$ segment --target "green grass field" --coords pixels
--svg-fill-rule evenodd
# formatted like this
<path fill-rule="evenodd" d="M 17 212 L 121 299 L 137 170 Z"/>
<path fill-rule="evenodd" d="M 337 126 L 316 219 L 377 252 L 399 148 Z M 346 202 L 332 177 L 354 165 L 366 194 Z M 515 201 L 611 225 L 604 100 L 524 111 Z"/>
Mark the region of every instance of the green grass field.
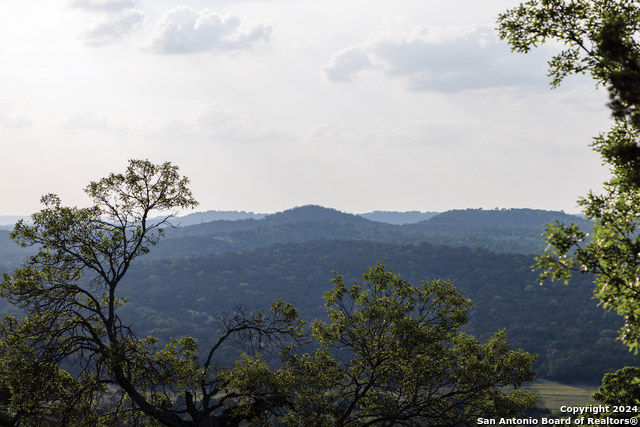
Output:
<path fill-rule="evenodd" d="M 568 385 L 546 380 L 537 380 L 524 388 L 526 389 L 535 392 L 540 396 L 543 401 L 540 406 L 547 408 L 553 413 L 559 414 L 559 408 L 562 406 L 582 406 L 590 404 L 596 404 L 596 401 L 591 399 L 591 395 L 597 390 L 598 386 L 591 384 L 581 384 L 579 383 Z"/>

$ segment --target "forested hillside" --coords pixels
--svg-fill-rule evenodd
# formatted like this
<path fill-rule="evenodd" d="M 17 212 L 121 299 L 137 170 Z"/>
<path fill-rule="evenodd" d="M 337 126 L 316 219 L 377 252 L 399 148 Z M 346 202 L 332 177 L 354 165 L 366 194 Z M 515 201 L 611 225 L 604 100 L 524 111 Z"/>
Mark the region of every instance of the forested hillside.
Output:
<path fill-rule="evenodd" d="M 545 248 L 541 236 L 547 223 L 558 221 L 569 224 L 573 222 L 580 224 L 584 222 L 581 218 L 560 212 L 526 209 L 494 210 L 471 209 L 449 211 L 434 216 L 428 220 L 410 224 L 398 225 L 374 221 L 358 216 L 319 206 L 308 205 L 265 216 L 261 219 L 249 218 L 234 220 L 217 220 L 166 229 L 166 236 L 148 257 L 177 257 L 233 251 L 246 251 L 276 243 L 299 242 L 324 239 L 362 240 L 393 243 L 419 244 L 424 241 L 435 244 L 454 246 L 482 247 L 499 252 L 539 253 Z M 0 230 L 0 262 L 15 261 L 34 250 L 21 248 L 9 241 L 9 231 Z M 207 216 L 207 212 L 194 214 L 186 223 L 193 223 L 192 219 L 216 216 L 216 211 Z"/>
<path fill-rule="evenodd" d="M 217 221 L 167 230 L 167 238 L 161 242 L 151 255 L 155 257 L 185 256 L 232 251 L 246 251 L 276 243 L 297 242 L 324 239 L 338 239 L 361 240 L 395 243 L 419 244 L 424 241 L 435 244 L 454 246 L 482 247 L 499 252 L 539 253 L 545 248 L 541 235 L 547 223 L 556 221 L 583 223 L 583 219 L 559 212 L 525 209 L 518 209 L 486 211 L 478 209 L 445 212 L 420 223 L 400 225 L 371 221 L 361 217 L 317 206 L 305 206 L 266 216 L 262 220 L 248 219 L 233 221 Z"/>
<path fill-rule="evenodd" d="M 600 381 L 604 373 L 635 363 L 636 359 L 614 336 L 623 323 L 618 316 L 603 311 L 592 298 L 592 285 L 590 276 L 578 276 L 569 287 L 556 282 L 539 285 L 536 273 L 531 271 L 532 257 L 518 254 L 500 254 L 481 249 L 455 248 L 424 243 L 419 246 L 360 241 L 333 241 L 278 244 L 244 253 L 212 254 L 192 257 L 142 260 L 136 263 L 120 290 L 123 296 L 131 297 L 132 302 L 123 308 L 123 317 L 130 320 L 142 334 L 151 334 L 165 339 L 189 333 L 201 340 L 208 340 L 216 326 L 209 316 L 229 310 L 241 302 L 251 307 L 264 307 L 279 298 L 292 303 L 307 320 L 325 316 L 322 294 L 330 288 L 331 270 L 335 269 L 350 282 L 359 277 L 365 267 L 373 265 L 379 260 L 413 283 L 436 278 L 449 279 L 475 303 L 467 331 L 483 340 L 498 329 L 506 328 L 510 345 L 540 354 L 537 370 L 541 377 L 558 380 Z"/>
<path fill-rule="evenodd" d="M 570 286 L 553 283 L 538 284 L 537 273 L 531 271 L 533 256 L 508 252 L 538 253 L 542 242 L 540 235 L 546 223 L 556 220 L 582 222 L 580 218 L 556 212 L 521 209 L 484 211 L 480 210 L 449 211 L 419 223 L 395 226 L 316 206 L 306 206 L 267 216 L 263 219 L 222 220 L 167 230 L 167 238 L 136 262 L 119 289 L 120 295 L 132 299 L 122 310 L 123 317 L 142 335 L 154 335 L 163 340 L 189 334 L 206 341 L 211 339 L 217 326 L 212 320 L 215 314 L 230 310 L 238 304 L 264 308 L 280 297 L 293 304 L 307 320 L 325 316 L 322 294 L 330 287 L 331 271 L 335 269 L 350 282 L 358 278 L 364 269 L 381 261 L 413 283 L 437 278 L 449 279 L 475 303 L 467 331 L 483 340 L 498 329 L 506 328 L 510 344 L 540 355 L 537 367 L 540 376 L 548 379 L 599 381 L 604 373 L 635 363 L 635 358 L 614 338 L 622 323 L 621 319 L 604 311 L 591 299 L 593 286 L 589 276 L 578 276 Z M 17 266 L 22 256 L 36 249 L 19 247 L 8 240 L 8 232 L 0 230 L 0 261 L 6 270 Z M 20 314 L 3 302 L 1 309 L 4 314 Z M 229 353 L 227 362 L 231 363 L 237 355 Z"/>
<path fill-rule="evenodd" d="M 432 243 L 456 246 L 482 247 L 501 252 L 514 252 L 538 254 L 544 250 L 545 244 L 541 236 L 547 224 L 558 222 L 567 224 L 576 223 L 583 226 L 585 222 L 582 218 L 557 211 L 549 211 L 529 209 L 507 209 L 497 210 L 467 209 L 447 211 L 434 217 L 429 220 L 414 224 L 408 224 L 402 227 L 402 232 L 406 234 L 423 236 L 425 240 Z"/>
<path fill-rule="evenodd" d="M 17 267 L 21 261 L 25 257 L 36 252 L 36 248 L 23 248 L 9 239 L 10 231 L 8 230 L 0 230 L 0 271 L 6 271 Z"/>

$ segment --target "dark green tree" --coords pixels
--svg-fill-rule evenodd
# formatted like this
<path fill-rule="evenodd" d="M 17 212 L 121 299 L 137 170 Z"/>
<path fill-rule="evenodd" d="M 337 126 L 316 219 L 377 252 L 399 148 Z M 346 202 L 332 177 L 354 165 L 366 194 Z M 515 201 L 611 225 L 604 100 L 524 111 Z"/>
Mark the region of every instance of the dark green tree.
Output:
<path fill-rule="evenodd" d="M 514 51 L 525 52 L 549 40 L 555 40 L 565 45 L 566 49 L 549 61 L 549 72 L 554 88 L 568 75 L 579 73 L 592 75 L 597 84 L 607 87 L 610 97 L 609 105 L 615 123 L 610 131 L 595 138 L 592 145 L 612 172 L 612 178 L 604 184 L 604 190 L 598 194 L 592 192 L 578 201 L 593 230 L 589 235 L 574 224 L 568 225 L 557 223 L 549 227 L 545 233 L 549 247 L 546 253 L 537 258 L 537 266 L 543 269 L 542 279 L 550 278 L 568 281 L 572 272 L 595 273 L 595 295 L 606 309 L 614 309 L 625 318 L 625 325 L 620 331 L 620 336 L 629 347 L 637 352 L 640 336 L 640 238 L 638 231 L 640 208 L 640 47 L 637 40 L 640 35 L 640 6 L 636 0 L 532 0 L 499 15 L 498 28 L 501 37 L 510 43 Z"/>
<path fill-rule="evenodd" d="M 640 405 L 640 368 L 637 367 L 627 366 L 613 373 L 609 373 L 605 374 L 601 385 L 598 389 L 591 397 L 596 401 L 604 404 L 607 409 L 595 414 L 580 415 L 585 425 L 599 425 L 598 421 L 586 423 L 584 419 L 592 418 L 601 419 L 603 423 L 608 423 L 605 419 L 616 419 L 620 420 L 624 419 L 639 418 L 638 409 Z M 620 424 L 633 424 L 633 422 L 620 422 Z"/>
<path fill-rule="evenodd" d="M 415 287 L 378 263 L 363 274 L 364 282 L 347 288 L 342 277 L 336 274 L 333 289 L 324 294 L 331 324 L 316 320 L 312 325 L 313 335 L 320 347 L 314 354 L 290 355 L 279 374 L 291 389 L 290 406 L 277 421 L 286 425 L 321 427 L 475 425 L 479 417 L 513 417 L 534 406 L 535 396 L 520 389 L 522 384 L 536 378 L 532 365 L 536 357 L 521 350 L 509 350 L 504 331 L 499 331 L 485 345 L 461 332 L 472 303 L 455 290 L 451 282 L 435 280 Z M 248 386 L 248 382 L 232 382 L 240 390 Z"/>
<path fill-rule="evenodd" d="M 244 369 L 243 375 L 263 376 L 265 364 L 257 355 L 284 344 L 286 340 L 296 341 L 301 335 L 301 324 L 293 307 L 279 301 L 273 304 L 269 315 L 261 312 L 248 313 L 242 306 L 220 319 L 221 329 L 217 343 L 200 358 L 197 341 L 187 336 L 170 342 L 164 349 L 158 349 L 154 337 L 141 338 L 118 316 L 118 308 L 128 301 L 118 294 L 118 286 L 136 258 L 146 253 L 163 235 L 163 228 L 179 208 L 190 208 L 198 205 L 187 187 L 188 179 L 179 175 L 177 167 L 167 163 L 155 165 L 148 161 L 132 160 L 124 174 L 113 174 L 89 185 L 85 190 L 94 202 L 90 208 L 63 207 L 57 195 L 49 194 L 41 198 L 45 208 L 32 216 L 32 224 L 20 221 L 10 236 L 22 246 L 37 245 L 38 251 L 11 275 L 4 274 L 0 287 L 0 295 L 25 312 L 23 318 L 5 317 L 0 324 L 0 386 L 8 401 L 3 419 L 22 426 L 66 425 L 71 426 L 136 425 L 197 426 L 203 425 L 236 426 L 244 420 L 231 409 L 241 401 L 247 417 L 252 418 L 281 404 L 283 395 L 267 383 L 247 396 L 227 387 L 233 370 L 215 365 L 214 355 L 219 348 L 231 344 L 244 349 L 256 369 Z M 163 214 L 160 220 L 151 222 L 148 215 L 155 212 Z"/>
<path fill-rule="evenodd" d="M 640 406 L 640 368 L 636 367 L 626 367 L 614 373 L 605 374 L 603 381 L 597 392 L 592 395 L 593 400 L 607 404 L 610 407 L 624 407 L 622 411 L 615 411 L 611 408 L 609 412 L 602 413 L 602 417 L 625 418 L 638 417 L 638 412 L 632 409 Z"/>

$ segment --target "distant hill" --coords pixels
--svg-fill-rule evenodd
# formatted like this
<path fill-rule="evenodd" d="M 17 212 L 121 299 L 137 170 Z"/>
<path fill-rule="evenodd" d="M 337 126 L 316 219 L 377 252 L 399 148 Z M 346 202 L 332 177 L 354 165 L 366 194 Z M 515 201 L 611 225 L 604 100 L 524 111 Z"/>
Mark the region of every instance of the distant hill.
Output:
<path fill-rule="evenodd" d="M 297 207 L 273 214 L 267 215 L 263 220 L 265 225 L 270 225 L 306 221 L 310 221 L 327 220 L 343 224 L 344 223 L 363 224 L 372 225 L 372 221 L 357 215 L 347 213 L 331 208 L 327 208 L 316 205 L 304 205 L 306 206 Z"/>
<path fill-rule="evenodd" d="M 349 222 L 353 222 L 353 215 L 344 213 L 336 210 L 315 205 L 307 205 L 301 207 L 293 208 L 286 211 L 273 214 L 268 214 L 240 211 L 231 211 L 211 210 L 203 212 L 196 212 L 173 218 L 169 221 L 175 226 L 186 226 L 195 225 L 208 222 L 221 220 L 230 221 L 249 219 L 260 220 L 270 216 L 275 220 L 282 218 L 287 222 L 292 222 L 291 217 L 295 216 L 304 217 L 306 221 L 317 219 L 328 219 L 340 221 L 347 219 L 335 213 L 347 215 L 351 218 Z M 375 211 L 354 215 L 373 221 L 397 225 L 415 223 L 429 219 L 434 216 L 440 214 L 437 212 L 431 212 L 409 211 L 405 212 L 393 211 Z M 16 219 L 7 220 L 7 224 L 13 225 L 20 217 L 16 216 L 11 216 Z M 2 215 L 0 217 L 0 229 L 4 223 Z M 150 219 L 157 220 L 163 217 L 158 216 Z M 294 219 L 293 222 L 298 221 Z"/>
<path fill-rule="evenodd" d="M 466 209 L 464 210 L 451 210 L 434 216 L 429 223 L 434 224 L 440 224 L 459 221 L 471 223 L 476 223 L 489 224 L 499 226 L 519 226 L 536 228 L 556 221 L 567 222 L 584 222 L 584 219 L 577 216 L 567 214 L 562 211 L 551 211 L 531 209 L 496 209 L 492 210 L 474 209 Z"/>
<path fill-rule="evenodd" d="M 319 206 L 308 205 L 265 216 L 262 220 L 248 219 L 232 221 L 222 220 L 167 230 L 167 238 L 152 250 L 151 257 L 182 256 L 252 250 L 261 247 L 266 247 L 275 243 L 302 242 L 313 240 L 359 240 L 380 242 L 418 244 L 422 242 L 452 246 L 482 247 L 499 252 L 515 252 L 533 254 L 542 252 L 545 246 L 541 235 L 547 224 L 557 221 L 584 224 L 584 219 L 560 212 L 526 209 L 515 209 L 488 211 L 477 209 L 450 211 L 435 216 L 428 220 L 412 224 L 396 225 L 373 221 L 358 216 Z"/>
<path fill-rule="evenodd" d="M 375 211 L 357 215 L 373 221 L 382 222 L 397 225 L 401 225 L 420 222 L 427 220 L 439 214 L 438 212 L 431 212 L 409 211 L 405 212 L 387 211 Z"/>
<path fill-rule="evenodd" d="M 274 214 L 268 214 L 240 211 L 229 211 L 211 210 L 203 212 L 196 212 L 173 218 L 169 221 L 174 225 L 182 227 L 216 221 L 233 221 L 249 219 L 261 220 L 271 216 L 273 221 L 295 222 L 299 220 L 310 221 L 318 219 L 328 219 L 340 222 L 354 222 L 354 216 L 361 217 L 373 221 L 397 225 L 415 223 L 429 219 L 440 213 L 432 212 L 409 211 L 405 212 L 393 211 L 376 211 L 354 215 L 345 213 L 336 210 L 315 205 L 305 205 Z M 15 216 L 16 220 L 8 223 L 14 224 L 20 217 Z M 163 218 L 159 216 L 150 219 L 157 220 Z M 0 229 L 2 226 L 2 216 L 0 216 Z M 302 218 L 304 219 L 295 219 L 295 217 Z"/>
<path fill-rule="evenodd" d="M 0 215 L 0 229 L 14 230 L 13 229 L 14 227 L 17 222 L 22 219 L 26 220 L 30 220 L 30 216 L 28 215 L 23 216 L 19 215 Z"/>
<path fill-rule="evenodd" d="M 4 230 L 0 229 L 0 273 L 15 268 L 20 265 L 20 262 L 26 257 L 36 253 L 37 249 L 36 247 L 28 247 L 24 248 L 18 245 L 9 238 L 10 232 L 9 230 Z"/>
<path fill-rule="evenodd" d="M 256 219 L 250 218 L 231 221 L 229 220 L 222 220 L 214 221 L 168 230 L 167 237 L 200 236 L 219 236 L 223 233 L 240 230 L 249 230 L 290 223 L 322 221 L 328 221 L 340 224 L 349 223 L 361 225 L 372 226 L 377 224 L 381 226 L 391 226 L 388 224 L 378 223 L 359 216 L 342 212 L 335 209 L 322 207 L 315 205 L 307 205 L 305 206 L 292 208 L 278 213 L 266 215 L 261 219 Z"/>
<path fill-rule="evenodd" d="M 443 213 L 433 212 L 408 211 L 404 212 L 394 211 L 375 211 L 355 215 L 316 205 L 307 205 L 272 214 L 266 214 L 242 211 L 227 211 L 211 210 L 204 212 L 196 212 L 170 219 L 171 224 L 183 227 L 217 221 L 264 220 L 259 226 L 305 221 L 313 221 L 325 219 L 341 223 L 350 222 L 356 224 L 365 224 L 358 217 L 371 221 L 395 225 L 414 224 L 436 218 L 435 222 L 447 222 L 459 220 L 470 222 L 485 223 L 499 225 L 539 226 L 559 219 L 568 220 L 573 220 L 581 215 L 571 215 L 558 211 L 550 211 L 530 209 L 513 209 L 489 210 L 477 209 L 451 210 Z M 11 226 L 19 219 L 29 217 L 11 216 L 0 216 L 0 228 L 5 223 Z M 245 229 L 253 227 L 251 221 L 231 228 Z M 157 220 L 162 217 L 155 217 L 150 220 Z"/>
<path fill-rule="evenodd" d="M 240 217 L 252 213 L 221 211 L 200 212 L 178 218 L 182 226 L 166 229 L 166 237 L 151 252 L 150 257 L 156 258 L 189 256 L 216 253 L 247 251 L 277 243 L 299 243 L 314 240 L 355 240 L 418 245 L 422 242 L 451 246 L 483 247 L 498 252 L 512 252 L 535 254 L 542 252 L 545 246 L 541 236 L 547 224 L 557 221 L 575 222 L 584 226 L 584 219 L 563 212 L 526 209 L 485 210 L 479 209 L 453 210 L 436 215 L 425 221 L 397 225 L 375 221 L 359 216 L 315 205 L 307 205 L 264 216 L 263 218 L 223 219 L 204 222 L 204 218 L 221 217 Z M 14 263 L 33 251 L 19 247 L 8 239 L 9 232 L 0 233 L 0 262 Z M 184 224 L 194 222 L 193 226 Z"/>
<path fill-rule="evenodd" d="M 426 221 L 402 226 L 403 233 L 427 236 L 427 242 L 452 246 L 465 246 L 474 247 L 478 246 L 501 252 L 539 253 L 544 250 L 545 244 L 541 236 L 549 223 L 559 222 L 568 224 L 577 223 L 582 229 L 589 230 L 585 219 L 558 211 L 550 211 L 530 209 L 509 209 L 495 210 L 467 209 L 465 210 L 453 210 L 442 213 Z"/>
<path fill-rule="evenodd" d="M 228 211 L 211 210 L 203 212 L 195 212 L 182 216 L 171 218 L 170 221 L 174 226 L 186 226 L 221 220 L 226 220 L 230 221 L 246 219 L 260 219 L 264 218 L 265 214 L 257 214 L 252 212 L 238 211 Z M 152 220 L 158 220 L 164 217 L 156 217 L 150 219 Z"/>

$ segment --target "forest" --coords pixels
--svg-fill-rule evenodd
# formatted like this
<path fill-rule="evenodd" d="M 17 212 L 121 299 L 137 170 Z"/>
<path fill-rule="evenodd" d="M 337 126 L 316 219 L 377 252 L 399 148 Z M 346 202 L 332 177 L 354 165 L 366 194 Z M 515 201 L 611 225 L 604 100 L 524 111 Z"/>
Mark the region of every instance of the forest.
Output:
<path fill-rule="evenodd" d="M 217 324 L 210 319 L 240 304 L 266 310 L 272 302 L 280 298 L 296 307 L 304 319 L 327 319 L 322 294 L 330 289 L 333 269 L 352 282 L 361 276 L 365 268 L 380 261 L 414 285 L 437 278 L 451 280 L 474 304 L 465 331 L 485 342 L 497 329 L 506 329 L 509 345 L 539 355 L 535 366 L 539 377 L 553 380 L 599 382 L 605 374 L 635 363 L 636 359 L 616 337 L 624 322 L 615 314 L 602 310 L 593 298 L 592 275 L 576 276 L 568 287 L 560 282 L 539 283 L 538 273 L 531 268 L 535 261 L 532 255 L 544 242 L 541 235 L 547 223 L 555 221 L 585 223 L 581 218 L 558 212 L 525 209 L 493 210 L 472 209 L 446 212 L 425 221 L 400 227 L 373 221 L 319 206 L 304 206 L 275 214 L 261 220 L 216 221 L 167 230 L 167 236 L 145 256 L 135 261 L 119 289 L 132 301 L 121 309 L 121 314 L 140 334 L 158 337 L 164 343 L 187 334 L 206 342 L 214 337 Z M 18 246 L 7 241 L 2 247 L 2 262 L 6 265 L 16 262 L 22 252 Z M 1 314 L 18 314 L 17 309 L 2 299 Z M 224 363 L 232 363 L 239 354 L 232 354 Z"/>
<path fill-rule="evenodd" d="M 262 230 L 262 236 L 276 236 L 280 230 L 296 230 L 295 240 L 244 251 L 233 250 L 223 253 L 154 258 L 154 252 L 137 262 L 121 286 L 132 302 L 123 308 L 137 327 L 149 334 L 165 339 L 186 334 L 205 340 L 213 326 L 207 319 L 240 303 L 253 307 L 265 308 L 279 297 L 295 306 L 305 319 L 327 318 L 321 294 L 330 289 L 331 270 L 335 270 L 350 282 L 359 278 L 365 267 L 380 261 L 413 284 L 438 278 L 451 280 L 474 304 L 466 331 L 484 341 L 499 329 L 506 329 L 510 346 L 540 355 L 536 367 L 539 377 L 562 381 L 580 381 L 599 382 L 604 374 L 635 363 L 636 359 L 623 344 L 614 339 L 624 322 L 617 316 L 601 309 L 593 298 L 593 276 L 576 276 L 569 286 L 556 282 L 539 283 L 538 273 L 532 271 L 534 256 L 506 252 L 498 253 L 482 247 L 448 246 L 423 242 L 416 244 L 369 241 L 361 234 L 358 240 L 349 237 L 348 230 L 358 230 L 353 223 L 328 222 L 328 218 L 316 222 L 306 221 L 286 223 Z M 488 241 L 502 237 L 488 234 L 492 226 L 472 221 L 479 212 L 470 209 L 467 222 L 462 215 L 455 219 L 466 226 L 448 229 L 460 233 L 447 235 L 446 228 L 439 235 L 466 242 L 486 235 Z M 346 230 L 343 240 L 318 238 L 316 233 L 329 227 L 333 230 Z M 530 228 L 525 214 L 518 218 L 515 212 L 513 222 L 522 221 L 522 229 Z M 158 244 L 159 251 L 171 246 L 173 238 Z M 254 236 L 239 235 L 238 242 L 254 241 Z M 304 228 L 313 230 L 305 240 Z M 201 243 L 218 239 L 202 238 Z M 185 244 L 181 249 L 187 251 L 192 249 Z M 514 239 L 512 234 L 507 241 L 508 246 Z M 175 241 L 190 242 L 182 237 Z M 546 217 L 542 211 L 535 216 Z"/>

